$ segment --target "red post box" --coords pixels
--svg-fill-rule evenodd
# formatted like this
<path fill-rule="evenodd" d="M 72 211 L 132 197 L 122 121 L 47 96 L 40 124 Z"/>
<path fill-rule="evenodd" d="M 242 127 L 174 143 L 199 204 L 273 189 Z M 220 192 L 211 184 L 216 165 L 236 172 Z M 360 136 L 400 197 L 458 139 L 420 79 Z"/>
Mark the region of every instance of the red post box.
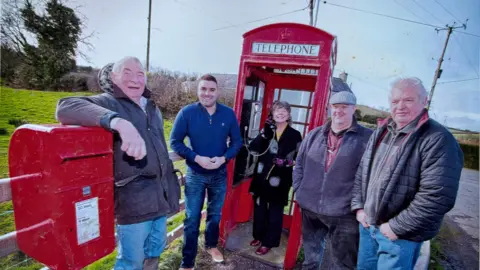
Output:
<path fill-rule="evenodd" d="M 9 165 L 12 196 L 18 245 L 21 251 L 52 269 L 80 269 L 112 252 L 115 247 L 114 222 L 113 163 L 112 134 L 101 128 L 89 128 L 74 126 L 48 125 L 23 125 L 16 130 L 11 139 L 9 150 Z"/>

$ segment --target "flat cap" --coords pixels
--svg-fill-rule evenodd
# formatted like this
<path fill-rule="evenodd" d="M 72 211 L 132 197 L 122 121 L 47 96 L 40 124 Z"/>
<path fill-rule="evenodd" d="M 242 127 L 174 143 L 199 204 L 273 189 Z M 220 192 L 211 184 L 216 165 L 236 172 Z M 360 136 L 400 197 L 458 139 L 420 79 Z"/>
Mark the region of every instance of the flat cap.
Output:
<path fill-rule="evenodd" d="M 348 91 L 341 91 L 332 95 L 329 102 L 331 104 L 341 104 L 356 105 L 356 98 L 354 94 Z"/>

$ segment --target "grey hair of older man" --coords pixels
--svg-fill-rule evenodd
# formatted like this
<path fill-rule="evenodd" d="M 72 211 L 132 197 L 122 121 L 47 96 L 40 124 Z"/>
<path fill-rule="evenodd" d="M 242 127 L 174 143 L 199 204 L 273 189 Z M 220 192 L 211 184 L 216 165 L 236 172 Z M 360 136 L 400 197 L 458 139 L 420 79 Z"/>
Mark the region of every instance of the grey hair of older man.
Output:
<path fill-rule="evenodd" d="M 396 89 L 402 90 L 408 88 L 416 89 L 418 93 L 419 99 L 420 102 L 424 102 L 428 95 L 428 94 L 424 86 L 422 81 L 419 78 L 415 77 L 401 77 L 394 80 L 390 83 L 390 86 L 389 101 L 391 100 L 392 92 L 395 88 Z"/>

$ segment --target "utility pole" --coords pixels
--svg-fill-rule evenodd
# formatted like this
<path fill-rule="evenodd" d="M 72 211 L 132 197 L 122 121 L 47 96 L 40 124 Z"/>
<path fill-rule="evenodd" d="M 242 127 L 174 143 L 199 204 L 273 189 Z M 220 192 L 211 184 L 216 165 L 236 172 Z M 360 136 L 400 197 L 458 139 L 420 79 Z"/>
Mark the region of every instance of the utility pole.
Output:
<path fill-rule="evenodd" d="M 149 73 L 149 69 L 150 65 L 149 61 L 150 55 L 150 41 L 151 23 L 151 14 L 152 0 L 149 0 L 149 7 L 148 24 L 148 29 L 147 46 L 146 64 L 146 70 L 147 74 Z"/>
<path fill-rule="evenodd" d="M 317 4 L 316 11 L 315 20 L 313 26 L 316 27 L 317 25 L 318 16 L 320 4 L 320 0 L 317 0 Z"/>
<path fill-rule="evenodd" d="M 438 61 L 437 69 L 436 69 L 432 85 L 427 102 L 427 110 L 429 110 L 431 103 L 431 102 L 436 85 L 437 81 L 440 77 L 442 72 L 441 66 L 443 62 L 445 53 L 447 48 L 450 37 L 454 29 L 461 28 L 467 29 L 466 28 L 466 24 L 461 25 L 463 26 L 456 26 L 458 27 L 446 25 L 446 28 L 436 29 L 437 32 L 444 30 L 447 30 L 447 38 L 446 38 L 440 59 Z"/>
<path fill-rule="evenodd" d="M 310 22 L 310 26 L 313 26 L 313 14 L 314 4 L 314 0 L 309 0 L 309 8 Z"/>

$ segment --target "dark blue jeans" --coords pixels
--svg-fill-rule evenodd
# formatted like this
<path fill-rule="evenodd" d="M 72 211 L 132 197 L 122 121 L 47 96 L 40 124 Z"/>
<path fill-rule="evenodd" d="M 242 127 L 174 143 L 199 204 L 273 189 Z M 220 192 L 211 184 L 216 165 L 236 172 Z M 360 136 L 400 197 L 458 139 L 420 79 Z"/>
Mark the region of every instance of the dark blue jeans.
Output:
<path fill-rule="evenodd" d="M 185 205 L 186 217 L 184 221 L 183 250 L 182 252 L 183 256 L 181 267 L 186 268 L 190 268 L 194 267 L 197 250 L 202 207 L 204 203 L 205 195 L 207 192 L 207 213 L 205 237 L 205 249 L 216 247 L 218 243 L 220 218 L 226 191 L 226 169 L 222 169 L 217 172 L 209 174 L 201 174 L 194 171 L 189 168 L 186 175 L 185 192 Z"/>
<path fill-rule="evenodd" d="M 371 226 L 365 229 L 360 223 L 360 240 L 357 270 L 379 270 L 383 269 L 396 270 L 409 270 L 413 269 L 419 254 L 422 243 L 399 239 L 392 241 L 383 235 L 377 226 Z"/>

